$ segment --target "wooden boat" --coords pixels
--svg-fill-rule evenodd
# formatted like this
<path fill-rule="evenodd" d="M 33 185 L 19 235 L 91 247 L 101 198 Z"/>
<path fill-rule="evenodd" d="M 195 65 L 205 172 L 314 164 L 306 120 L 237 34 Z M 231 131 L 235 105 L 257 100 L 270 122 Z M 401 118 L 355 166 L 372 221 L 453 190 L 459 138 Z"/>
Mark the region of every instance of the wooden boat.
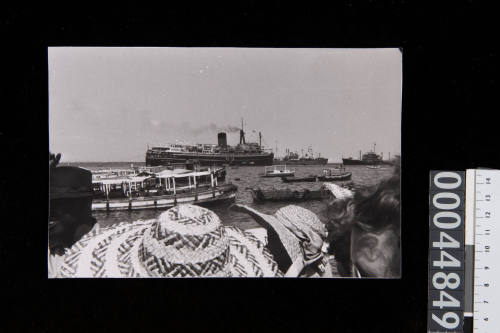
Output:
<path fill-rule="evenodd" d="M 140 176 L 95 180 L 93 182 L 95 195 L 92 204 L 92 210 L 128 210 L 171 207 L 181 203 L 200 204 L 207 204 L 230 200 L 234 200 L 238 188 L 231 183 L 219 185 L 217 179 L 216 170 L 200 171 L 192 171 L 181 169 L 175 170 L 164 170 L 152 176 Z"/>
<path fill-rule="evenodd" d="M 254 202 L 279 201 L 293 202 L 297 202 L 309 200 L 320 200 L 327 197 L 327 194 L 322 190 L 310 190 L 306 189 L 298 190 L 285 189 L 281 190 L 275 189 L 264 190 L 260 188 L 256 188 L 254 189 L 250 189 L 252 197 Z"/>
<path fill-rule="evenodd" d="M 261 174 L 261 177 L 290 177 L 294 176 L 295 171 L 293 170 L 288 170 L 285 165 L 276 165 L 272 166 L 266 167 L 265 168 L 264 174 Z"/>
<path fill-rule="evenodd" d="M 300 178 L 292 177 L 294 178 L 283 177 L 281 178 L 283 182 L 309 182 L 328 181 L 326 182 L 333 181 L 343 181 L 351 179 L 352 173 L 350 172 L 346 172 L 345 169 L 323 169 L 323 175 L 315 176 L 311 176 Z"/>
<path fill-rule="evenodd" d="M 351 172 L 347 172 L 343 166 L 339 167 L 341 168 L 337 168 L 323 169 L 323 174 L 317 178 L 321 181 L 341 181 L 348 180 L 351 178 L 352 174 Z"/>
<path fill-rule="evenodd" d="M 381 169 L 381 166 L 379 165 L 367 165 L 366 167 L 369 169 Z"/>
<path fill-rule="evenodd" d="M 190 204 L 203 205 L 214 204 L 229 201 L 234 201 L 236 195 L 237 187 L 232 184 L 226 184 L 216 187 L 200 189 L 196 191 L 181 192 L 174 194 L 159 195 L 143 196 L 128 198 L 97 200 L 93 200 L 91 209 L 97 211 L 101 210 L 105 211 L 116 210 L 132 210 L 158 208 L 165 208 L 172 207 L 179 204 Z"/>
<path fill-rule="evenodd" d="M 346 172 L 336 175 L 332 175 L 322 176 L 318 177 L 318 180 L 321 181 L 342 181 L 351 179 L 352 173 L 350 172 Z"/>
<path fill-rule="evenodd" d="M 310 200 L 321 200 L 336 197 L 336 193 L 332 192 L 331 188 L 338 188 L 342 193 L 346 191 L 350 193 L 354 190 L 352 182 L 344 183 L 340 185 L 332 183 L 324 183 L 321 188 L 316 190 L 302 189 L 298 190 L 286 189 L 277 189 L 273 188 L 269 189 L 253 188 L 248 188 L 251 192 L 252 197 L 254 202 L 265 202 L 269 201 L 276 202 L 298 202 Z"/>
<path fill-rule="evenodd" d="M 319 181 L 318 176 L 312 176 L 299 178 L 295 177 L 284 177 L 284 176 L 280 178 L 282 181 L 287 183 L 296 182 L 315 182 Z"/>

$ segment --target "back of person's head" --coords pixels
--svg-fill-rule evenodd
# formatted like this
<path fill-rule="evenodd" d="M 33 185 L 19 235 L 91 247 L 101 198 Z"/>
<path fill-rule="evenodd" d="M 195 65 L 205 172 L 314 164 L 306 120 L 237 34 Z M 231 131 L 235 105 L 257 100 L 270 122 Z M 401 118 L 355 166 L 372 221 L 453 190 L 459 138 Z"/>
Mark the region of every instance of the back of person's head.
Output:
<path fill-rule="evenodd" d="M 330 250 L 336 257 L 340 274 L 344 276 L 353 275 L 352 268 L 354 264 L 362 276 L 372 277 L 396 277 L 400 275 L 400 181 L 399 166 L 392 177 L 382 181 L 376 186 L 357 191 L 353 197 L 345 200 L 335 200 L 330 203 L 327 210 Z"/>
<path fill-rule="evenodd" d="M 72 167 L 50 167 L 50 194 L 49 217 L 49 247 L 53 250 L 61 250 L 72 246 L 84 234 L 89 231 L 96 222 L 92 215 L 91 208 L 93 192 L 92 191 L 92 179 L 91 172 L 82 168 Z"/>

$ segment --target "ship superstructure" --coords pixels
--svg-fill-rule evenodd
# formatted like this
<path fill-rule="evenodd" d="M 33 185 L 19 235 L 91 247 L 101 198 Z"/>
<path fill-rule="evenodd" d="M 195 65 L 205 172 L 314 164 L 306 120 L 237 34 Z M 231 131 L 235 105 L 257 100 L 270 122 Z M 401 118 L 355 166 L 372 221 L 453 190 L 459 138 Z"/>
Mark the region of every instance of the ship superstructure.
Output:
<path fill-rule="evenodd" d="M 283 158 L 275 161 L 275 163 L 285 163 L 291 165 L 323 165 L 327 164 L 328 160 L 327 158 L 321 157 L 321 153 L 316 157 L 314 157 L 314 153 L 311 146 L 309 146 L 307 152 L 301 156 L 296 152 L 292 152 L 290 149 L 286 149 L 286 153 Z"/>
<path fill-rule="evenodd" d="M 342 158 L 343 164 L 346 165 L 375 165 L 386 164 L 390 165 L 393 164 L 393 160 L 383 160 L 383 155 L 379 155 L 375 152 L 376 144 L 375 142 L 372 150 L 363 154 L 360 150 L 359 155 L 359 159 L 353 159 L 352 157 L 346 158 Z"/>
<path fill-rule="evenodd" d="M 227 134 L 220 131 L 217 135 L 218 144 L 197 144 L 191 145 L 175 143 L 176 144 L 168 144 L 164 146 L 156 146 L 148 148 L 146 155 L 146 165 L 150 166 L 163 165 L 167 165 L 173 163 L 182 163 L 188 161 L 193 161 L 203 165 L 252 165 L 265 166 L 272 165 L 274 154 L 270 151 L 268 151 L 262 147 L 262 136 L 259 131 L 259 143 L 250 142 L 246 143 L 242 120 L 242 126 L 240 130 L 240 136 L 239 143 L 235 146 L 231 146 L 227 144 Z"/>

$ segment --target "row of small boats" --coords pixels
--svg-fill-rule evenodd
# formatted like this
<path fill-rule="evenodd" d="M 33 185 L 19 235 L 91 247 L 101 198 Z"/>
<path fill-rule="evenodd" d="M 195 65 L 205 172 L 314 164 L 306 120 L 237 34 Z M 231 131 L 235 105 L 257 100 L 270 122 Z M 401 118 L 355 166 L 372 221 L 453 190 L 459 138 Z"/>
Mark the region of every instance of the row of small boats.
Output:
<path fill-rule="evenodd" d="M 270 188 L 271 189 L 253 188 L 249 189 L 251 193 L 253 201 L 258 203 L 267 202 L 301 202 L 311 200 L 322 200 L 330 198 L 332 194 L 325 185 L 326 183 L 319 189 L 292 189 L 288 188 L 284 189 L 280 189 Z M 338 185 L 342 188 L 347 189 L 352 191 L 354 188 L 354 184 L 351 182 Z"/>
<path fill-rule="evenodd" d="M 289 188 L 281 189 L 271 188 L 267 189 L 257 188 L 249 188 L 254 202 L 260 203 L 265 202 L 299 202 L 311 200 L 325 200 L 333 195 L 324 184 L 320 189 L 293 189 Z M 295 170 L 290 170 L 284 165 L 275 165 L 270 167 L 266 167 L 264 173 L 259 176 L 264 177 L 280 177 L 283 182 L 287 183 L 310 182 L 325 182 L 326 185 L 328 182 L 349 181 L 353 173 L 345 170 L 343 165 L 336 167 L 327 169 L 323 169 L 322 174 L 318 175 L 311 175 L 304 177 L 295 177 Z M 337 185 L 343 188 L 353 190 L 354 185 L 351 181 Z M 373 168 L 377 168 L 375 165 Z"/>
<path fill-rule="evenodd" d="M 324 169 L 322 175 L 310 175 L 306 177 L 300 177 L 302 178 L 295 177 L 295 170 L 290 170 L 286 168 L 286 165 L 277 165 L 270 167 L 266 167 L 264 172 L 260 177 L 280 177 L 282 181 L 287 183 L 296 182 L 310 182 L 327 181 L 343 181 L 351 179 L 352 173 L 347 171 L 343 167 Z"/>

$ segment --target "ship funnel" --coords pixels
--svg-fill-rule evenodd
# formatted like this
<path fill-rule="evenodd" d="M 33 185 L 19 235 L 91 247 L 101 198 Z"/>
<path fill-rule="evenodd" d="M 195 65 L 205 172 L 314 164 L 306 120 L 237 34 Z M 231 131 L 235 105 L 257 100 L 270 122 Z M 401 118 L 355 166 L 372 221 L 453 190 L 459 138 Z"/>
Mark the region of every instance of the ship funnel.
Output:
<path fill-rule="evenodd" d="M 227 136 L 225 132 L 221 132 L 217 134 L 218 140 L 218 146 L 226 148 L 227 146 Z"/>

